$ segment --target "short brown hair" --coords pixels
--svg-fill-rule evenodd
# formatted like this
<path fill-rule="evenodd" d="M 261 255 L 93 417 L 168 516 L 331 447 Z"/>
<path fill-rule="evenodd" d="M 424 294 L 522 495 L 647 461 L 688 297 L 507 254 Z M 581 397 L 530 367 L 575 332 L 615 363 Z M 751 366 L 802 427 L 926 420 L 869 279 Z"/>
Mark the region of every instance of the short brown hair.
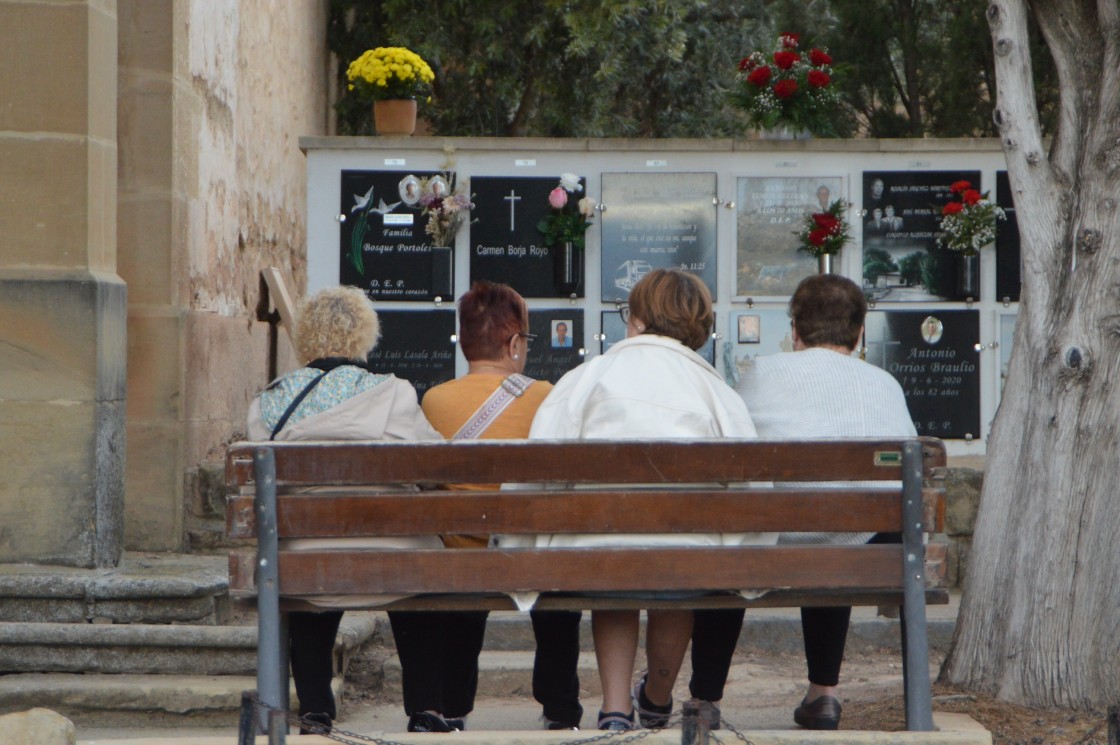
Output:
<path fill-rule="evenodd" d="M 501 359 L 503 349 L 512 336 L 526 331 L 528 323 L 528 311 L 523 298 L 508 285 L 476 280 L 459 301 L 459 343 L 465 358 L 469 361 L 494 360 Z"/>
<path fill-rule="evenodd" d="M 338 357 L 364 362 L 368 354 L 376 345 L 380 335 L 379 319 L 371 301 L 361 289 L 351 286 L 339 286 L 322 290 L 301 302 L 295 326 L 295 344 L 298 353 L 305 362 L 328 357 Z"/>
<path fill-rule="evenodd" d="M 714 320 L 711 295 L 707 287 L 696 275 L 675 269 L 657 269 L 646 274 L 631 290 L 628 303 L 632 314 L 646 325 L 646 331 L 676 339 L 694 350 L 701 348 L 708 340 Z"/>
<path fill-rule="evenodd" d="M 832 274 L 819 274 L 807 277 L 799 283 L 790 301 L 789 312 L 794 327 L 803 344 L 807 347 L 834 345 L 853 350 L 857 346 L 867 310 L 867 302 L 860 288 L 848 278 Z"/>

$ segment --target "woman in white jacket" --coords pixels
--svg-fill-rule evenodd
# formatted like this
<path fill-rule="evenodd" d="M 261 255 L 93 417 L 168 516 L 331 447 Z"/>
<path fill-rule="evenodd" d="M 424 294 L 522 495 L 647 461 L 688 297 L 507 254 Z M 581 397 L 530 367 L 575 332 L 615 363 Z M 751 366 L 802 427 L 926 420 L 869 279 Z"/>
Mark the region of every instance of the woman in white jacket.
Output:
<path fill-rule="evenodd" d="M 676 269 L 660 269 L 647 274 L 630 292 L 629 305 L 621 310 L 627 325 L 627 339 L 564 376 L 538 410 L 530 432 L 531 439 L 756 437 L 756 433 L 745 403 L 695 351 L 707 341 L 714 320 L 710 292 L 696 276 Z M 647 612 L 647 653 L 649 673 L 631 690 L 631 678 L 637 648 L 639 625 L 639 611 L 592 611 L 592 624 L 596 655 L 603 691 L 599 729 L 634 729 L 633 699 L 643 727 L 665 726 L 672 706 L 671 692 L 693 629 L 691 611 L 651 611 Z M 720 545 L 720 534 L 654 534 L 650 535 L 539 535 L 537 545 L 566 546 L 616 545 L 622 543 L 645 545 Z"/>

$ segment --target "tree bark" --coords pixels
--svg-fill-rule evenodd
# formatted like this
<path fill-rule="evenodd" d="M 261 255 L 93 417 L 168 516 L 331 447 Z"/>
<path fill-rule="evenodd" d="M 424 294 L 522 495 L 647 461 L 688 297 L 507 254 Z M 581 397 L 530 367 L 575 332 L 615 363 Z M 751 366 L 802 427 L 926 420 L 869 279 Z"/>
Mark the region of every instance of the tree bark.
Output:
<path fill-rule="evenodd" d="M 998 0 L 989 5 L 988 16 L 994 42 L 999 99 L 996 112 L 1013 192 L 1023 255 L 1023 288 L 1007 382 L 988 447 L 986 476 L 954 642 L 941 680 L 1026 705 L 1101 708 L 1120 699 L 1120 434 L 1120 172 L 1120 8 L 1115 0 L 1033 0 L 1030 4 L 1055 61 L 1062 87 L 1059 129 L 1048 156 L 1044 155 L 1030 70 L 1027 0 Z"/>

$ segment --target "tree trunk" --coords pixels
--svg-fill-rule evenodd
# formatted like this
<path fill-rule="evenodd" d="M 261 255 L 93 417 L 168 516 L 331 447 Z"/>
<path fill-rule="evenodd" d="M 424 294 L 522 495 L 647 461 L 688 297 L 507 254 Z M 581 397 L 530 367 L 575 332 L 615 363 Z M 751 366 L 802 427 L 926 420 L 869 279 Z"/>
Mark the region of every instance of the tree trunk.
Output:
<path fill-rule="evenodd" d="M 1023 288 L 1008 378 L 988 448 L 986 476 L 954 642 L 941 680 L 1026 705 L 1098 708 L 1120 701 L 1120 226 L 1120 8 L 1116 0 L 1034 0 L 1030 3 L 1057 66 L 1062 92 L 1059 130 L 1048 157 L 1044 154 L 1030 71 L 1026 0 L 996 0 L 987 11 L 995 48 L 999 99 L 996 117 L 1007 158 L 1023 252 Z"/>

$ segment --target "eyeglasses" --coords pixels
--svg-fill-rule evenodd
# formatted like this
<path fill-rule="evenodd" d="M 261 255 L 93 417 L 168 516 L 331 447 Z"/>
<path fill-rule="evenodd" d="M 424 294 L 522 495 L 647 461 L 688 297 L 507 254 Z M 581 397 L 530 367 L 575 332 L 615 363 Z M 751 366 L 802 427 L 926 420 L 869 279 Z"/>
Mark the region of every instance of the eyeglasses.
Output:
<path fill-rule="evenodd" d="M 528 332 L 519 332 L 514 336 L 518 336 L 525 339 L 528 343 L 532 343 L 538 336 L 537 334 L 533 334 Z"/>
<path fill-rule="evenodd" d="M 617 307 L 619 313 L 623 323 L 628 323 L 630 319 L 630 309 L 628 303 L 620 303 Z"/>

